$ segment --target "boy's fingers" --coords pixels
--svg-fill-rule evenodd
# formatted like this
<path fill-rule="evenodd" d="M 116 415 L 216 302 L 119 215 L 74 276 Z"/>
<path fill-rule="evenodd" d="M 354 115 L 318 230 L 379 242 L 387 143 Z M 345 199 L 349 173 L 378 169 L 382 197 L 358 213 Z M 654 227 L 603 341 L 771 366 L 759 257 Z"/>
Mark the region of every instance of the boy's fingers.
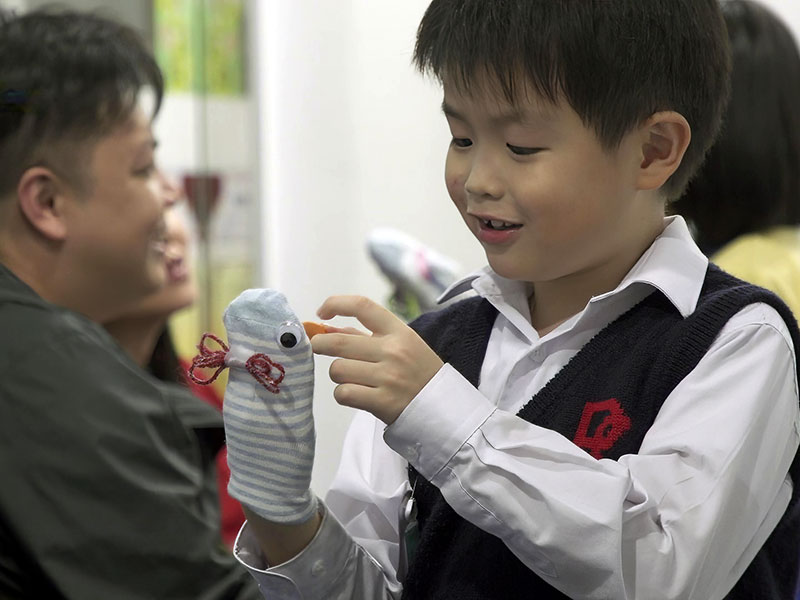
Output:
<path fill-rule="evenodd" d="M 366 362 L 339 358 L 332 362 L 329 369 L 330 378 L 334 383 L 341 384 L 356 384 L 371 388 L 375 388 L 380 384 L 378 372 L 374 365 Z"/>
<path fill-rule="evenodd" d="M 371 336 L 361 334 L 355 335 L 347 333 L 329 333 L 316 335 L 311 341 L 312 350 L 316 354 L 377 363 L 380 359 L 379 350 Z"/>
<path fill-rule="evenodd" d="M 352 327 L 338 327 L 327 324 L 325 326 L 325 333 L 341 333 L 350 335 L 371 336 L 368 332 Z"/>
<path fill-rule="evenodd" d="M 388 425 L 396 419 L 396 416 L 392 410 L 382 406 L 380 392 L 374 388 L 351 383 L 344 383 L 336 386 L 334 390 L 334 397 L 338 404 L 360 410 L 363 410 L 371 413 Z"/>
<path fill-rule="evenodd" d="M 330 319 L 336 316 L 354 317 L 373 333 L 384 334 L 391 332 L 402 321 L 384 307 L 363 296 L 356 296 L 343 295 L 329 297 L 316 312 L 321 319 Z"/>
<path fill-rule="evenodd" d="M 374 389 L 369 387 L 351 383 L 344 383 L 336 386 L 334 390 L 334 397 L 337 402 L 342 405 L 361 410 L 371 411 L 370 410 L 375 402 L 375 394 Z"/>

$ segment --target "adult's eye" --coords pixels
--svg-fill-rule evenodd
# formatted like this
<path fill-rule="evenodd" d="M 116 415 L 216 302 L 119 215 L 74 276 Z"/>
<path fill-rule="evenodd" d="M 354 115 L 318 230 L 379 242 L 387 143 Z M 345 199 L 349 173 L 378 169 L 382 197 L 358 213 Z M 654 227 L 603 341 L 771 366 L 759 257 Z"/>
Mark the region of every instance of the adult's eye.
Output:
<path fill-rule="evenodd" d="M 150 163 L 134 170 L 134 175 L 141 177 L 150 177 L 156 170 L 155 163 Z"/>
<path fill-rule="evenodd" d="M 300 323 L 288 322 L 280 326 L 277 332 L 277 341 L 280 346 L 287 349 L 293 348 L 301 342 L 305 333 Z"/>

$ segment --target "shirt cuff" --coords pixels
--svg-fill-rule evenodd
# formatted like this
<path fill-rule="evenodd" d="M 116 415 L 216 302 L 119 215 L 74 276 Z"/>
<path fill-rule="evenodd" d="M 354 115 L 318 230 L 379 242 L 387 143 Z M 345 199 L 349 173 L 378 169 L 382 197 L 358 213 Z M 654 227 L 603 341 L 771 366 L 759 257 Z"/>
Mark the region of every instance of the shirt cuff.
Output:
<path fill-rule="evenodd" d="M 385 429 L 384 438 L 387 444 L 410 463 L 427 479 L 435 484 L 436 476 L 466 442 L 496 410 L 495 406 L 457 371 L 446 363 L 426 385 L 392 424 Z"/>
<path fill-rule="evenodd" d="M 267 564 L 259 545 L 247 522 L 242 527 L 234 545 L 234 555 L 248 570 L 255 579 L 266 598 L 277 598 L 289 600 L 301 600 L 305 598 L 324 598 L 335 586 L 338 580 L 345 572 L 347 563 L 352 561 L 352 555 L 357 551 L 357 547 L 338 521 L 320 501 L 319 506 L 322 513 L 322 521 L 319 529 L 309 545 L 296 556 L 283 564 L 270 568 Z"/>

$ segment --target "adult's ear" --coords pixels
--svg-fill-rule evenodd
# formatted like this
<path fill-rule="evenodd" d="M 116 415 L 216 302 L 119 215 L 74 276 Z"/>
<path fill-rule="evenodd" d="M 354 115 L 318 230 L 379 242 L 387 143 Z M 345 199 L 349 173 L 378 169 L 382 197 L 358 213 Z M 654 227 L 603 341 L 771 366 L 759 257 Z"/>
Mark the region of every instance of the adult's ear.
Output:
<path fill-rule="evenodd" d="M 19 207 L 24 217 L 34 229 L 47 238 L 53 241 L 61 241 L 65 239 L 67 234 L 67 228 L 65 216 L 66 184 L 53 171 L 45 167 L 37 166 L 30 168 L 24 172 L 19 181 L 17 188 Z"/>
<path fill-rule="evenodd" d="M 639 189 L 646 190 L 653 190 L 662 186 L 679 167 L 691 140 L 691 128 L 687 120 L 680 114 L 674 111 L 664 111 L 653 114 L 641 127 L 640 131 L 642 135 L 642 160 L 637 181 Z"/>

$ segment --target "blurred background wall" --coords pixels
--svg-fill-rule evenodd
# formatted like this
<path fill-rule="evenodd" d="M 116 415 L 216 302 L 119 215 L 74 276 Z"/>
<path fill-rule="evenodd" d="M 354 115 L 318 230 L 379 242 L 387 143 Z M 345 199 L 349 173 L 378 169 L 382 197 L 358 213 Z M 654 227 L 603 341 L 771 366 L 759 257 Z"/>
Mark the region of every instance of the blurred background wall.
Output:
<path fill-rule="evenodd" d="M 364 244 L 368 233 L 378 226 L 397 227 L 458 261 L 467 272 L 483 265 L 483 256 L 447 199 L 442 176 L 449 135 L 439 109 L 440 89 L 414 72 L 410 65 L 415 30 L 429 0 L 382 1 L 377 0 L 68 0 L 65 4 L 83 9 L 98 8 L 138 28 L 153 44 L 170 80 L 166 101 L 156 124 L 161 165 L 177 179 L 218 177 L 217 202 L 206 232 L 195 218 L 196 234 L 207 237 L 196 248 L 196 265 L 204 297 L 198 306 L 177 316 L 173 325 L 181 353 L 190 354 L 202 330 L 223 330 L 218 318 L 227 303 L 245 287 L 274 287 L 285 293 L 301 319 L 312 319 L 319 304 L 331 293 L 358 293 L 383 301 L 390 289 L 367 255 Z M 327 374 L 328 361 L 318 357 L 315 409 L 318 441 L 313 486 L 320 495 L 327 490 L 339 460 L 341 443 L 353 412 L 335 404 Z M 800 0 L 762 0 L 794 26 L 800 32 Z M 0 6 L 20 10 L 51 3 L 38 0 L 0 0 Z M 231 31 L 238 31 L 238 40 L 231 39 Z"/>
<path fill-rule="evenodd" d="M 258 86 L 263 212 L 263 281 L 285 292 L 301 316 L 311 317 L 324 298 L 335 293 L 359 293 L 382 301 L 389 289 L 365 253 L 364 239 L 377 225 L 399 228 L 455 258 L 468 270 L 481 266 L 482 256 L 451 205 L 443 183 L 444 156 L 450 135 L 440 111 L 441 96 L 437 87 L 416 74 L 410 65 L 416 27 L 428 0 L 389 2 L 370 0 L 344 0 L 308 1 L 259 0 L 255 5 Z M 333 387 L 326 376 L 328 360 L 317 358 L 316 405 L 318 448 L 314 479 L 318 490 L 326 489 L 338 463 L 341 441 L 351 416 L 349 410 L 337 406 L 331 396 Z"/>

